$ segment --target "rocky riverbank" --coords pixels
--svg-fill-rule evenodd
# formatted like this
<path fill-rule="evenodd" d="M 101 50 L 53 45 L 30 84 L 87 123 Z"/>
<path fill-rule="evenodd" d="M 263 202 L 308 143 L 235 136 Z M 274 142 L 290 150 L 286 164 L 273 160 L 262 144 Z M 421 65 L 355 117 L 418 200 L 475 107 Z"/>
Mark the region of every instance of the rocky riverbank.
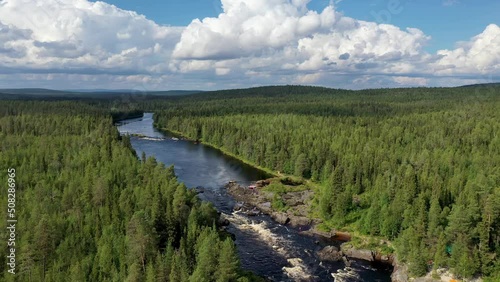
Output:
<path fill-rule="evenodd" d="M 294 192 L 288 192 L 279 196 L 287 208 L 286 211 L 276 211 L 272 205 L 273 200 L 278 196 L 275 192 L 264 191 L 262 188 L 269 184 L 270 180 L 262 180 L 255 183 L 252 188 L 242 186 L 235 182 L 231 182 L 226 185 L 227 190 L 238 202 L 234 210 L 239 210 L 251 216 L 259 213 L 263 213 L 269 215 L 277 222 L 283 225 L 289 225 L 301 229 L 307 230 L 312 226 L 318 222 L 308 217 L 309 209 L 308 202 L 312 200 L 314 193 L 310 190 Z"/>
<path fill-rule="evenodd" d="M 318 230 L 317 226 L 321 221 L 317 219 L 313 219 L 309 217 L 310 212 L 308 203 L 312 200 L 314 193 L 309 190 L 278 193 L 267 190 L 263 188 L 270 184 L 271 180 L 261 180 L 250 186 L 242 186 L 235 182 L 231 182 L 226 185 L 227 190 L 238 202 L 233 209 L 245 213 L 250 216 L 261 213 L 269 215 L 277 222 L 283 225 L 287 225 L 299 229 L 301 234 L 314 237 L 320 244 L 320 241 L 327 246 L 316 253 L 320 260 L 333 262 L 338 261 L 344 261 L 348 267 L 350 259 L 358 259 L 373 262 L 378 262 L 392 265 L 394 261 L 392 256 L 385 255 L 369 250 L 357 249 L 347 242 L 352 238 L 349 233 L 332 231 L 328 232 Z M 273 208 L 273 201 L 276 201 L 276 197 L 281 197 L 277 200 L 286 206 L 286 210 L 278 211 Z M 397 277 L 405 276 L 398 274 Z M 395 281 L 405 281 L 400 279 Z"/>

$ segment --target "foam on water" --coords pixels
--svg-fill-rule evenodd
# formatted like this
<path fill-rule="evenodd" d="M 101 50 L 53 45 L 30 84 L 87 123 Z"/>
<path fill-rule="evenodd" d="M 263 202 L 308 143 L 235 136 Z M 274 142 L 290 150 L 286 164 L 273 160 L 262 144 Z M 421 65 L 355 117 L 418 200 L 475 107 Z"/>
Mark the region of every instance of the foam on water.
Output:
<path fill-rule="evenodd" d="M 353 282 L 362 281 L 361 277 L 360 276 L 353 268 L 349 267 L 345 267 L 344 269 L 340 269 L 335 273 L 331 274 L 334 279 L 335 282 Z"/>
<path fill-rule="evenodd" d="M 295 281 L 313 281 L 313 276 L 310 272 L 307 266 L 303 263 L 302 259 L 294 257 L 289 251 L 292 244 L 289 240 L 272 232 L 265 221 L 256 221 L 248 218 L 242 215 L 238 212 L 234 212 L 230 215 L 224 215 L 225 218 L 235 227 L 241 230 L 252 232 L 259 237 L 262 241 L 267 243 L 274 251 L 285 257 L 291 266 L 282 268 L 283 272 L 291 279 Z"/>

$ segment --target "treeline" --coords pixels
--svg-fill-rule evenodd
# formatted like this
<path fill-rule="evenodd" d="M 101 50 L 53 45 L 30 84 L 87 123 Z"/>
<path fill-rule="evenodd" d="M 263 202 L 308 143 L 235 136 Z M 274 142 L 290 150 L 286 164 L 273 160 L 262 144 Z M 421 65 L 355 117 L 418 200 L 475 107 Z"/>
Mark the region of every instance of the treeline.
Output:
<path fill-rule="evenodd" d="M 470 277 L 477 274 L 491 277 L 493 281 L 500 278 L 500 134 L 500 87 L 456 88 L 430 88 L 351 91 L 287 86 L 216 92 L 181 98 L 165 103 L 165 109 L 155 115 L 156 126 L 180 132 L 191 138 L 204 141 L 256 164 L 277 171 L 310 179 L 320 184 L 314 201 L 315 213 L 330 227 L 352 230 L 393 240 L 400 258 L 407 262 L 412 273 L 419 276 L 434 268 L 447 267 L 460 277 Z"/>
<path fill-rule="evenodd" d="M 254 278 L 241 271 L 234 242 L 217 228 L 218 214 L 211 204 L 200 201 L 193 191 L 178 182 L 173 169 L 158 163 L 152 158 L 137 160 L 128 138 L 119 136 L 108 107 L 80 102 L 39 102 L 1 101 L 0 108 L 0 181 L 2 185 L 0 200 L 0 237 L 6 239 L 9 234 L 6 228 L 8 192 L 6 187 L 9 168 L 15 168 L 16 198 L 16 274 L 7 273 L 9 267 L 5 262 L 10 248 L 5 244 L 0 250 L 4 262 L 0 265 L 1 281 L 217 281 L 250 281 Z"/>
<path fill-rule="evenodd" d="M 66 114 L 81 115 L 90 115 L 98 117 L 106 117 L 111 116 L 113 121 L 142 116 L 143 110 L 139 107 L 138 103 L 133 101 L 113 100 L 112 99 L 104 100 L 73 101 L 69 100 L 57 101 L 45 101 L 29 100 L 25 101 L 11 100 L 2 100 L 0 96 L 0 116 L 10 116 L 14 117 L 21 116 L 24 114 L 37 114 L 44 115 L 52 114 L 56 112 L 65 112 Z"/>

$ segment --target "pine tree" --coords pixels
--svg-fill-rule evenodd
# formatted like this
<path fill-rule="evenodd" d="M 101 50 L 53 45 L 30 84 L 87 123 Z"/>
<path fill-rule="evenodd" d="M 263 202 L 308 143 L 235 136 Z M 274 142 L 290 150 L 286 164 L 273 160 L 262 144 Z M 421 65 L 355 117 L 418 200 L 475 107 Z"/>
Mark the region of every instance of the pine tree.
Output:
<path fill-rule="evenodd" d="M 45 272 L 47 267 L 48 259 L 52 254 L 54 246 L 54 232 L 47 215 L 43 215 L 41 220 L 35 228 L 34 237 L 34 243 L 35 253 L 37 257 L 42 264 L 43 276 L 45 278 Z"/>
<path fill-rule="evenodd" d="M 141 266 L 144 273 L 146 270 L 146 262 L 155 255 L 155 250 L 157 242 L 157 235 L 151 223 L 149 218 L 142 212 L 136 212 L 130 221 L 127 228 L 127 237 L 128 247 L 130 254 L 131 261 L 133 262 L 137 261 Z"/>
<path fill-rule="evenodd" d="M 454 273 L 464 278 L 468 278 L 472 276 L 477 270 L 479 266 L 479 262 L 476 255 L 473 254 L 476 252 L 471 252 L 468 247 L 467 236 L 464 234 L 459 234 L 456 241 L 454 243 L 452 248 L 452 252 L 450 260 L 450 266 L 454 271 Z"/>
<path fill-rule="evenodd" d="M 217 268 L 219 242 L 216 231 L 212 229 L 205 229 L 204 232 L 206 234 L 201 235 L 199 240 L 197 244 L 197 259 L 196 266 L 193 273 L 190 278 L 190 281 L 194 282 L 198 282 L 211 281 L 216 280 L 214 275 Z"/>
<path fill-rule="evenodd" d="M 228 238 L 220 244 L 221 245 L 217 269 L 215 273 L 216 281 L 219 282 L 228 282 L 235 281 L 238 276 L 239 262 L 238 256 L 234 244 L 230 238 Z"/>
<path fill-rule="evenodd" d="M 148 282 L 156 282 L 156 271 L 153 264 L 152 263 L 148 263 L 146 270 L 146 276 L 145 281 Z"/>
<path fill-rule="evenodd" d="M 447 243 L 444 232 L 441 232 L 437 243 L 433 264 L 433 268 L 435 269 L 440 268 L 444 268 L 448 266 L 448 259 L 449 259 L 447 251 L 448 244 Z"/>
<path fill-rule="evenodd" d="M 305 154 L 303 153 L 301 154 L 300 154 L 296 160 L 295 165 L 295 175 L 301 177 L 307 177 L 307 171 L 308 167 L 307 158 Z"/>

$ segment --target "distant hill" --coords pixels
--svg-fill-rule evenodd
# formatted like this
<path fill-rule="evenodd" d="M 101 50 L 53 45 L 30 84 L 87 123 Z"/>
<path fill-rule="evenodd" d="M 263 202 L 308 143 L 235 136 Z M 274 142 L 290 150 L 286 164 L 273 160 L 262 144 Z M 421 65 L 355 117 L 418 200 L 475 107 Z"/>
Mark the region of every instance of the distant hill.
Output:
<path fill-rule="evenodd" d="M 138 95 L 144 95 L 157 97 L 180 96 L 200 93 L 203 91 L 195 90 L 180 90 L 158 91 L 145 91 L 145 92 L 134 90 L 55 90 L 39 88 L 24 88 L 22 89 L 0 89 L 0 99 L 79 99 L 108 99 L 131 95 L 131 96 Z"/>
<path fill-rule="evenodd" d="M 288 85 L 279 85 L 277 86 L 267 86 L 239 89 L 232 89 L 211 91 L 191 90 L 146 91 L 142 91 L 131 89 L 88 89 L 66 90 L 57 90 L 38 88 L 0 89 L 0 99 L 19 100 L 67 100 L 106 99 L 114 99 L 128 96 L 158 98 L 165 97 L 176 97 L 187 96 L 195 94 L 205 94 L 201 96 L 206 99 L 235 98 L 243 96 L 274 97 L 283 97 L 292 95 L 337 95 L 357 93 L 377 93 L 388 89 L 368 89 L 355 91 L 344 89 L 338 89 L 314 86 Z M 455 88 L 465 88 L 500 87 L 500 82 L 494 83 L 476 84 L 460 86 Z M 391 91 L 396 92 L 406 90 L 406 88 L 392 88 Z"/>
<path fill-rule="evenodd" d="M 39 88 L 24 88 L 20 89 L 0 89 L 0 93 L 6 94 L 10 94 L 31 95 L 64 95 L 68 93 L 69 92 L 59 90 L 55 90 Z"/>
<path fill-rule="evenodd" d="M 479 84 L 475 84 L 460 86 L 461 87 L 500 87 L 500 82 L 496 82 L 498 83 L 487 83 Z"/>
<path fill-rule="evenodd" d="M 296 95 L 324 95 L 344 93 L 353 93 L 353 91 L 351 90 L 330 88 L 317 86 L 289 85 L 278 85 L 274 86 L 264 86 L 248 88 L 219 90 L 203 92 L 200 96 L 206 99 L 234 98 L 238 98 L 244 96 L 263 97 L 267 98 L 272 97 L 284 97 Z M 199 98 L 197 94 L 195 98 Z"/>
<path fill-rule="evenodd" d="M 65 90 L 66 92 L 82 94 L 82 93 L 91 94 L 142 94 L 158 96 L 176 96 L 196 94 L 204 91 L 199 90 L 176 90 L 154 91 L 142 91 L 134 89 L 77 89 L 73 90 Z"/>

